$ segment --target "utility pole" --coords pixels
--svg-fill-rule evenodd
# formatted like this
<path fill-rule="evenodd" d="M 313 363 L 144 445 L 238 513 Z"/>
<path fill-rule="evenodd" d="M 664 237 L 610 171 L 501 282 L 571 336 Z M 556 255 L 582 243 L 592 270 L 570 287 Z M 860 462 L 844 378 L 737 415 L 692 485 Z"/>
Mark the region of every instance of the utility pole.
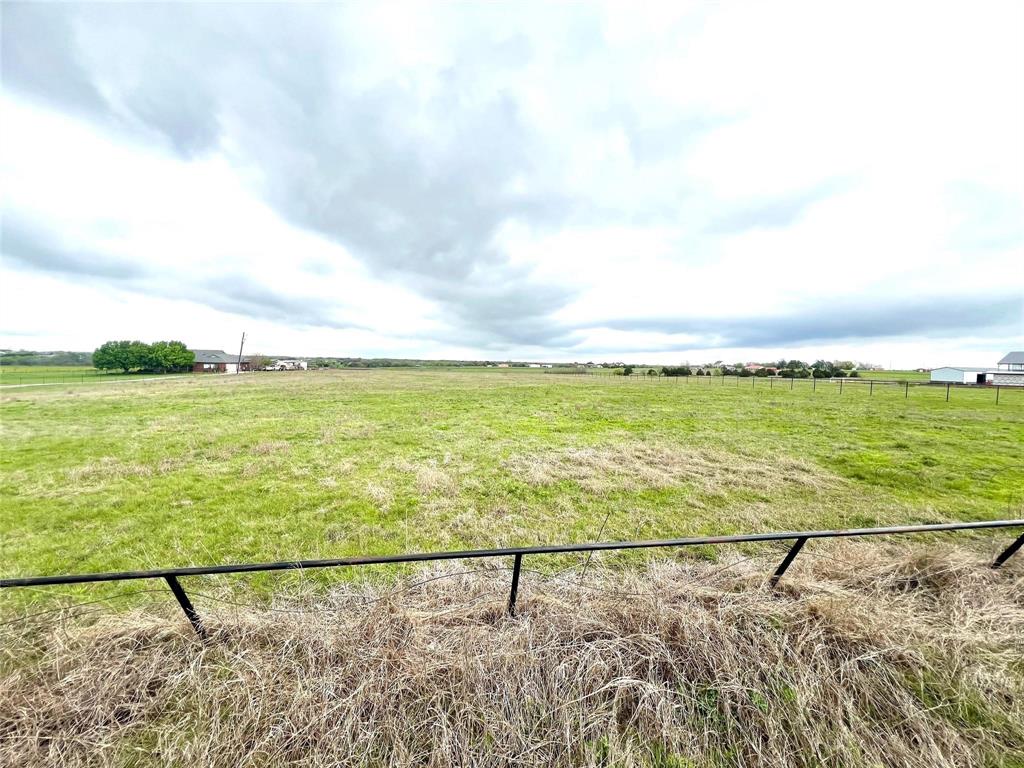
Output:
<path fill-rule="evenodd" d="M 243 331 L 241 339 L 239 351 L 238 356 L 236 373 L 241 373 L 242 358 L 242 354 L 244 346 L 246 333 Z"/>

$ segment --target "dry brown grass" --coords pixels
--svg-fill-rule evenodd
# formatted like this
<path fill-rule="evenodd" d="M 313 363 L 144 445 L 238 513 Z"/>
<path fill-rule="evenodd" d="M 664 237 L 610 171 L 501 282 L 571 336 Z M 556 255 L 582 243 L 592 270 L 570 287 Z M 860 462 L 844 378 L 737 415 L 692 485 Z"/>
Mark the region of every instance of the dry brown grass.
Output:
<path fill-rule="evenodd" d="M 251 450 L 254 455 L 265 455 L 290 451 L 291 446 L 286 440 L 269 440 L 260 442 L 253 446 Z"/>
<path fill-rule="evenodd" d="M 196 599 L 216 637 L 201 645 L 172 606 L 40 627 L 29 621 L 4 626 L 0 692 L 0 765 L 241 765 L 820 766 L 1010 766 L 1024 759 L 1024 569 L 1019 561 L 1001 572 L 984 568 L 986 554 L 962 549 L 893 551 L 869 544 L 814 542 L 774 594 L 762 585 L 779 552 L 762 561 L 731 560 L 732 568 L 685 559 L 651 565 L 646 571 L 611 571 L 592 567 L 582 586 L 577 573 L 556 578 L 524 573 L 518 618 L 504 616 L 508 571 L 459 563 L 415 578 L 439 578 L 389 593 L 379 586 L 279 596 L 270 611 Z"/>
<path fill-rule="evenodd" d="M 568 448 L 537 454 L 517 454 L 506 460 L 506 467 L 516 476 L 534 485 L 544 485 L 570 480 L 595 493 L 618 489 L 661 488 L 690 483 L 707 492 L 738 488 L 768 492 L 786 486 L 822 488 L 835 484 L 838 480 L 819 467 L 788 456 L 746 456 L 705 448 L 690 448 L 664 444 L 626 441 L 614 446 Z"/>

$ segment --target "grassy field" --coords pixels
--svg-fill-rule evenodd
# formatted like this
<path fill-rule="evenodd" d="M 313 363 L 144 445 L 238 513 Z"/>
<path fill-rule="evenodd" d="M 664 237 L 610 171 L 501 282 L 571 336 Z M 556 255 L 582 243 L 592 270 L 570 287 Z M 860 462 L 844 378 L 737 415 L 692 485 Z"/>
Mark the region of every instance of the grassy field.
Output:
<path fill-rule="evenodd" d="M 12 387 L 19 385 L 56 384 L 77 384 L 88 383 L 100 379 L 106 382 L 124 379 L 153 377 L 158 374 L 148 373 L 132 373 L 110 372 L 84 366 L 29 366 L 9 365 L 0 367 L 0 386 Z"/>
<path fill-rule="evenodd" d="M 7 365 L 0 367 L 0 385 L 11 385 L 27 383 L 60 382 L 70 383 L 77 382 L 106 374 L 95 368 L 83 366 L 33 366 Z"/>
<path fill-rule="evenodd" d="M 1022 556 L 997 571 L 984 566 L 1010 535 L 879 541 L 813 542 L 775 591 L 763 587 L 786 544 L 645 556 L 528 557 L 515 618 L 507 617 L 508 563 L 450 563 L 427 570 L 342 569 L 183 580 L 212 638 L 199 643 L 163 583 L 0 590 L 0 744 L 0 765 L 478 765 L 779 768 L 843 765 L 853 768 L 1024 765 Z M 0 393 L 0 571 L 4 576 L 741 531 L 1020 517 L 1024 506 L 1024 391 L 964 389 L 883 386 L 754 380 L 558 376 L 525 370 L 344 371 L 199 377 L 12 389 Z"/>
<path fill-rule="evenodd" d="M 887 380 L 895 380 L 917 382 L 926 382 L 930 380 L 930 374 L 911 370 L 886 370 L 882 371 L 864 371 L 859 373 L 861 377 L 870 379 Z"/>
<path fill-rule="evenodd" d="M 846 385 L 799 383 L 770 389 L 761 381 L 603 379 L 498 371 L 390 371 L 267 374 L 13 390 L 1 396 L 0 493 L 3 573 L 21 575 L 424 550 L 777 529 L 996 518 L 1021 514 L 1024 479 L 1024 392 L 1005 391 L 998 406 L 990 390 L 956 390 L 947 404 L 942 389 L 914 388 L 905 400 L 903 389 Z"/>

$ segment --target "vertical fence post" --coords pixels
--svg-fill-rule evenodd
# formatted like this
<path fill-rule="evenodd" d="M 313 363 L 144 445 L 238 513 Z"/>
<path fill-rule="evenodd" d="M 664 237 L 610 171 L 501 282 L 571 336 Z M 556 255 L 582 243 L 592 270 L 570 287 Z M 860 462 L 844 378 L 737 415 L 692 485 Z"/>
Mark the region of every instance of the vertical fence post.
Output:
<path fill-rule="evenodd" d="M 844 381 L 841 377 L 839 382 L 840 386 L 840 394 L 842 394 L 843 389 L 843 385 Z"/>
<path fill-rule="evenodd" d="M 1024 534 L 1021 534 L 1013 543 L 996 558 L 991 567 L 994 569 L 998 568 L 1005 562 L 1024 545 Z"/>
<path fill-rule="evenodd" d="M 770 378 L 770 390 L 774 389 L 773 388 L 774 379 L 772 378 Z"/>
<path fill-rule="evenodd" d="M 791 385 L 790 389 L 792 390 L 794 386 L 795 381 L 795 377 L 794 377 L 790 379 Z"/>
<path fill-rule="evenodd" d="M 782 576 L 788 569 L 791 564 L 806 542 L 807 537 L 801 537 L 796 540 L 784 559 L 777 568 L 770 580 L 770 586 L 774 588 Z"/>
<path fill-rule="evenodd" d="M 816 378 L 814 378 L 812 373 L 812 391 L 816 391 Z"/>
<path fill-rule="evenodd" d="M 871 380 L 869 384 L 869 396 L 874 394 L 873 393 L 873 380 Z"/>
<path fill-rule="evenodd" d="M 950 387 L 950 383 L 947 383 L 946 390 L 946 394 L 945 401 L 948 402 L 949 400 Z"/>
<path fill-rule="evenodd" d="M 173 594 L 198 636 L 204 640 L 208 637 L 206 630 L 201 620 L 183 589 L 175 576 L 165 576 L 165 579 Z"/>
<path fill-rule="evenodd" d="M 1000 389 L 999 385 L 996 385 L 996 397 L 995 402 L 998 406 L 999 400 Z"/>
<path fill-rule="evenodd" d="M 908 399 L 909 395 L 909 380 L 905 382 L 905 399 Z"/>
<path fill-rule="evenodd" d="M 515 616 L 517 598 L 521 569 L 522 554 L 516 553 L 514 557 L 512 580 L 508 604 L 508 615 Z"/>

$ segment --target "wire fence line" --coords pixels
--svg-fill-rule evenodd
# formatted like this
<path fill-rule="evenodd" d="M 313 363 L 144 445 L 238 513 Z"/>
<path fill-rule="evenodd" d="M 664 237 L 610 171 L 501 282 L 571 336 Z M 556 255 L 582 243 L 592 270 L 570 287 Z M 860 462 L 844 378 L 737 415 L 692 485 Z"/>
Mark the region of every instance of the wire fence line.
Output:
<path fill-rule="evenodd" d="M 594 374 L 587 371 L 582 371 L 577 374 L 563 374 L 554 378 L 562 378 L 600 382 L 620 382 L 637 386 L 722 387 L 756 390 L 780 391 L 809 390 L 815 392 L 819 389 L 842 393 L 850 388 L 866 390 L 869 396 L 873 396 L 876 389 L 880 391 L 890 390 L 903 395 L 904 399 L 911 399 L 911 390 L 918 389 L 936 391 L 943 395 L 946 402 L 954 401 L 950 394 L 959 391 L 978 393 L 989 393 L 997 404 L 1009 397 L 1021 398 L 1024 403 L 1024 386 L 993 384 L 967 384 L 904 379 L 883 379 L 839 377 L 832 378 L 761 376 L 741 376 L 730 374 L 675 376 L 652 375 L 638 372 L 628 376 L 609 374 Z"/>
<path fill-rule="evenodd" d="M 507 606 L 509 616 L 515 615 L 523 561 L 527 556 L 659 548 L 672 549 L 704 545 L 792 542 L 788 552 L 768 579 L 770 586 L 775 587 L 809 540 L 1024 527 L 1024 519 L 828 530 L 790 531 L 636 541 L 621 541 L 515 547 L 307 560 L 186 567 L 133 571 L 5 578 L 0 580 L 0 588 L 32 588 L 57 585 L 163 579 L 199 637 L 205 640 L 210 634 L 178 578 L 230 574 L 422 562 L 481 560 L 512 557 L 511 578 Z M 1024 543 L 1023 532 L 990 565 L 999 569 Z M 458 573 L 427 579 L 379 598 L 376 602 L 414 589 L 432 580 L 463 574 Z M 200 593 L 195 593 L 210 599 L 219 599 Z"/>
<path fill-rule="evenodd" d="M 202 376 L 206 374 L 188 372 L 182 373 L 154 374 L 110 374 L 101 372 L 93 373 L 56 375 L 39 377 L 35 376 L 15 374 L 7 374 L 0 372 L 0 389 L 11 388 L 23 388 L 45 386 L 58 386 L 72 384 L 123 383 L 163 380 L 177 380 Z"/>

